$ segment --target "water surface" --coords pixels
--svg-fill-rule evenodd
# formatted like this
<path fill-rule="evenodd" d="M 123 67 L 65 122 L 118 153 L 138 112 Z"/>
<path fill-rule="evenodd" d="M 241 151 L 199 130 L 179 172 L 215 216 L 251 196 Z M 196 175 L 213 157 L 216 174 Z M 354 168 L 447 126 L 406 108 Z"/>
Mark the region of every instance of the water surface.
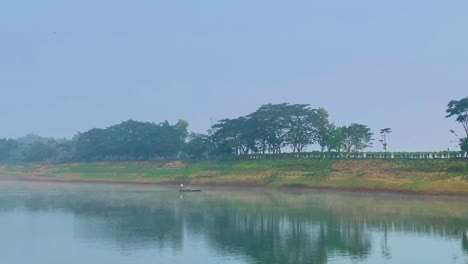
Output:
<path fill-rule="evenodd" d="M 155 186 L 91 184 L 70 184 L 0 181 L 0 264 L 23 263 L 114 263 L 266 263 L 464 263 L 468 263 L 468 199 L 369 194 L 365 195 L 334 192 L 299 191 L 283 191 L 263 189 L 241 189 L 209 188 L 202 193 L 180 194 L 174 189 Z"/>

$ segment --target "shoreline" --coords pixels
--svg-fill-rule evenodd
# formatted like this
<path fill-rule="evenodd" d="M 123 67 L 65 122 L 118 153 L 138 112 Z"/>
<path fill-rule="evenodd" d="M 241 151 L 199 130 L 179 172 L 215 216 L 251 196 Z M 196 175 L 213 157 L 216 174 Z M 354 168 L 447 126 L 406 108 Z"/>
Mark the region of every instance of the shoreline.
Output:
<path fill-rule="evenodd" d="M 273 189 L 289 191 L 311 191 L 334 192 L 338 192 L 360 194 L 370 195 L 373 194 L 384 194 L 421 197 L 441 197 L 468 198 L 468 193 L 464 192 L 440 191 L 436 191 L 430 190 L 426 191 L 422 190 L 410 190 L 388 189 L 379 188 L 357 187 L 320 186 L 313 186 L 294 184 L 288 184 L 276 186 L 270 186 L 258 184 L 238 183 L 205 183 L 203 184 L 193 184 L 192 187 L 222 187 L 226 188 L 265 189 Z M 178 188 L 179 185 L 175 183 L 165 182 L 150 182 L 128 181 L 105 180 L 71 179 L 54 179 L 20 178 L 0 178 L 0 181 L 27 182 L 56 183 L 85 184 L 104 184 L 127 185 L 152 186 L 161 186 Z"/>
<path fill-rule="evenodd" d="M 220 186 L 235 188 L 256 188 L 294 190 L 311 190 L 338 191 L 358 193 L 390 193 L 402 195 L 435 196 L 460 196 L 468 197 L 468 161 L 443 160 L 385 161 L 353 160 L 306 160 L 286 159 L 284 160 L 238 161 L 163 162 L 102 162 L 51 164 L 43 163 L 8 164 L 0 164 L 0 179 L 29 181 L 87 183 L 94 184 L 118 184 L 153 185 L 168 186 L 176 188 L 181 184 L 193 186 Z"/>

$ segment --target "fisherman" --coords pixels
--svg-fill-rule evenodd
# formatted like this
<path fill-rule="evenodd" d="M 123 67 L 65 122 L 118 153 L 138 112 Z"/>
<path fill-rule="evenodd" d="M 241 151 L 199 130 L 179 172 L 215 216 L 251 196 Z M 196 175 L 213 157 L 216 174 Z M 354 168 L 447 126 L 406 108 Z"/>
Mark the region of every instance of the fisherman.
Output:
<path fill-rule="evenodd" d="M 180 184 L 180 188 L 182 189 L 183 188 L 183 184 Z"/>

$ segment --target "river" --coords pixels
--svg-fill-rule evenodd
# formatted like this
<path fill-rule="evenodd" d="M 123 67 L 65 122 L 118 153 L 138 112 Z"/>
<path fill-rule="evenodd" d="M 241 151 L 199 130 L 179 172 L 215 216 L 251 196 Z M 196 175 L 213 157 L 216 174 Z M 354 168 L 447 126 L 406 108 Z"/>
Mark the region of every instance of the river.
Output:
<path fill-rule="evenodd" d="M 168 263 L 263 263 L 267 264 L 310 263 L 468 263 L 468 198 L 456 198 L 408 196 L 389 194 L 364 194 L 302 190 L 278 190 L 254 188 L 225 188 L 205 187 L 202 193 L 178 193 L 176 189 L 154 185 L 94 184 L 0 181 L 0 264 L 33 263 L 39 264 L 64 263 L 70 264 L 79 263 Z"/>

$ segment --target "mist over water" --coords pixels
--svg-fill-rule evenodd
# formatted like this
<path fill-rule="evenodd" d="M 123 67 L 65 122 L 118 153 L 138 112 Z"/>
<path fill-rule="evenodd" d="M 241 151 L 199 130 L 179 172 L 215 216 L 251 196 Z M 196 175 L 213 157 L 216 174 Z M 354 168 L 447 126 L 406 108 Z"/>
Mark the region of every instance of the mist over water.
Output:
<path fill-rule="evenodd" d="M 468 208 L 465 199 L 387 195 L 338 193 L 303 191 L 282 191 L 263 189 L 246 189 L 208 188 L 201 193 L 180 194 L 174 189 L 155 186 L 36 183 L 1 181 L 0 189 L 0 248 L 5 249 L 0 256 L 0 263 L 242 263 L 468 263 Z"/>

